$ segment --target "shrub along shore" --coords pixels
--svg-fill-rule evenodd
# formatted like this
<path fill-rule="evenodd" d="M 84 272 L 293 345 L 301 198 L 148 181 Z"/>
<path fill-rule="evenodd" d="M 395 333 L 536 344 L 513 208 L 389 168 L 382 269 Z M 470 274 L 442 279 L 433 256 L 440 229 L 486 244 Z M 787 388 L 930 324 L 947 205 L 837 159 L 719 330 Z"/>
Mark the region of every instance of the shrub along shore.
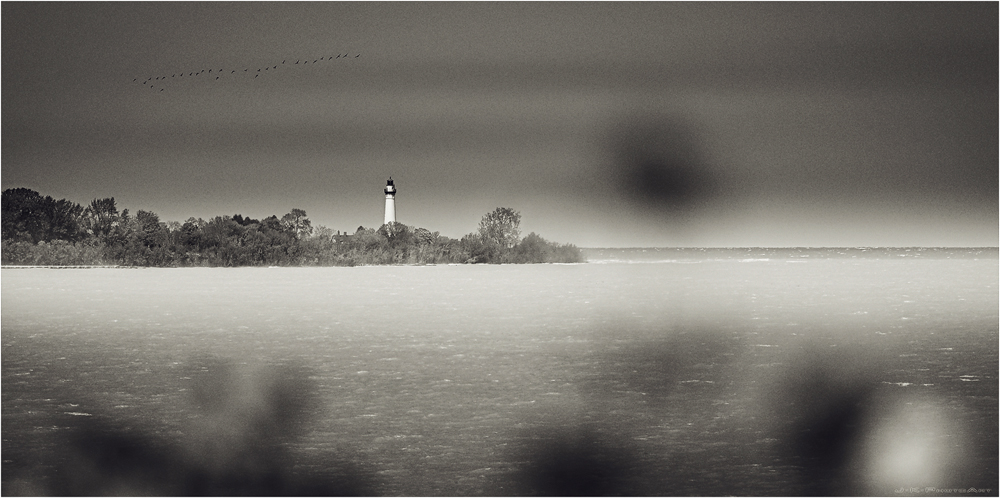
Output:
<path fill-rule="evenodd" d="M 95 199 L 86 207 L 64 199 L 56 200 L 25 188 L 15 188 L 2 191 L 2 264 L 28 266 L 146 266 L 150 267 L 319 266 L 474 263 L 571 263 L 584 261 L 581 251 L 575 245 L 552 243 L 533 233 L 520 237 L 520 214 L 509 208 L 498 208 L 482 218 L 477 230 L 457 240 L 426 229 L 395 222 L 376 228 L 359 227 L 353 234 L 336 232 L 323 226 L 313 227 L 304 210 L 295 209 L 280 218 L 274 215 L 260 220 L 236 215 L 217 216 L 209 220 L 190 218 L 184 222 L 162 222 L 154 212 L 139 210 L 133 215 L 126 209 L 119 212 L 113 198 Z"/>

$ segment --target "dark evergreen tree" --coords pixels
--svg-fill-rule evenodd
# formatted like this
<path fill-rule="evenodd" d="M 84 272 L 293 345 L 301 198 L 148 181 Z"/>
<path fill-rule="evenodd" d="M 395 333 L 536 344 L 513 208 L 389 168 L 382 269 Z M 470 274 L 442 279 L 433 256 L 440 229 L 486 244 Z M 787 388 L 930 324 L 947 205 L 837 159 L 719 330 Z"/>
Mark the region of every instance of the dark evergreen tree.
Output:
<path fill-rule="evenodd" d="M 0 229 L 3 240 L 31 242 L 35 243 L 43 241 L 62 240 L 72 242 L 84 239 L 86 235 L 82 230 L 80 224 L 83 209 L 80 205 L 64 199 L 56 200 L 49 196 L 42 197 L 38 192 L 25 188 L 15 188 L 2 191 L 2 225 Z"/>

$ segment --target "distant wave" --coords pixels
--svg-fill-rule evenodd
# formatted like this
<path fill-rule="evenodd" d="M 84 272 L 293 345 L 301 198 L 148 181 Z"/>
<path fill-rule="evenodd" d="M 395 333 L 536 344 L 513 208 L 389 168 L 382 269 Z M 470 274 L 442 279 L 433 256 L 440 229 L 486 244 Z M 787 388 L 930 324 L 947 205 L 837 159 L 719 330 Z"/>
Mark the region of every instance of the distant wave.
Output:
<path fill-rule="evenodd" d="M 692 264 L 700 263 L 703 261 L 695 260 L 691 260 L 683 261 L 674 259 L 670 260 L 642 260 L 620 259 L 588 259 L 587 263 L 594 264 L 658 264 L 669 263 Z"/>
<path fill-rule="evenodd" d="M 682 263 L 714 261 L 761 262 L 783 261 L 788 262 L 803 262 L 814 259 L 997 259 L 1000 253 L 997 248 L 957 248 L 923 247 L 878 248 L 862 247 L 818 248 L 801 247 L 803 248 L 581 248 L 581 251 L 590 263 Z"/>

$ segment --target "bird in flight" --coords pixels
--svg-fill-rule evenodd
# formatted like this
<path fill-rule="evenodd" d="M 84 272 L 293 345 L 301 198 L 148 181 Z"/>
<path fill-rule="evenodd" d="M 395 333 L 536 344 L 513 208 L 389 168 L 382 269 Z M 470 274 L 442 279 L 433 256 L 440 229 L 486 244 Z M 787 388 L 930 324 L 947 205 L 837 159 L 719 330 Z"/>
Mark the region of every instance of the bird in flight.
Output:
<path fill-rule="evenodd" d="M 279 65 L 285 65 L 288 59 L 282 59 L 280 64 L 276 63 L 263 66 L 257 69 L 253 79 L 257 79 L 263 72 L 276 73 Z M 168 76 L 165 75 L 156 77 L 150 76 L 140 81 L 138 77 L 134 77 L 132 83 L 140 83 L 144 86 L 148 84 L 150 88 L 154 88 L 153 82 L 165 82 Z M 206 72 L 210 74 L 216 73 L 215 81 L 222 81 L 221 76 L 224 72 L 224 68 L 202 69 L 198 71 L 191 71 L 186 74 L 189 76 L 197 76 Z M 312 60 L 312 64 L 316 66 L 320 62 L 332 61 L 335 59 L 346 59 L 350 55 L 346 53 L 342 54 L 338 53 L 336 57 L 332 56 L 323 56 Z M 238 81 L 237 69 L 230 69 L 230 75 L 233 78 L 226 77 L 232 81 Z M 304 65 L 309 64 L 309 59 L 296 59 L 295 65 L 301 64 Z M 172 73 L 170 78 L 183 77 L 184 73 Z M 249 67 L 244 67 L 244 73 L 249 73 Z M 166 87 L 161 87 L 160 92 L 165 91 Z M 354 58 L 360 57 L 360 53 L 357 53 Z"/>

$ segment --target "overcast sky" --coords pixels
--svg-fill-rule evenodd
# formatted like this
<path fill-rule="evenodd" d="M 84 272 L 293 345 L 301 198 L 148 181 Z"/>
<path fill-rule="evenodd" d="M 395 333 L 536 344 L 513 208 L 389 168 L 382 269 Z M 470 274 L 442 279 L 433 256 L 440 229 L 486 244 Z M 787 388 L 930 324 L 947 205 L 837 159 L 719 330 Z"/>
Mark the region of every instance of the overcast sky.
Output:
<path fill-rule="evenodd" d="M 395 179 L 397 220 L 457 238 L 474 230 L 483 214 L 502 205 L 522 212 L 522 231 L 581 246 L 996 246 L 998 242 L 998 3 L 979 3 L 260 3 L 4 3 L 2 14 L 2 187 L 25 187 L 84 204 L 95 198 L 114 197 L 120 209 L 155 211 L 164 221 L 239 213 L 256 219 L 304 208 L 314 224 L 345 231 L 382 224 L 385 179 Z"/>

